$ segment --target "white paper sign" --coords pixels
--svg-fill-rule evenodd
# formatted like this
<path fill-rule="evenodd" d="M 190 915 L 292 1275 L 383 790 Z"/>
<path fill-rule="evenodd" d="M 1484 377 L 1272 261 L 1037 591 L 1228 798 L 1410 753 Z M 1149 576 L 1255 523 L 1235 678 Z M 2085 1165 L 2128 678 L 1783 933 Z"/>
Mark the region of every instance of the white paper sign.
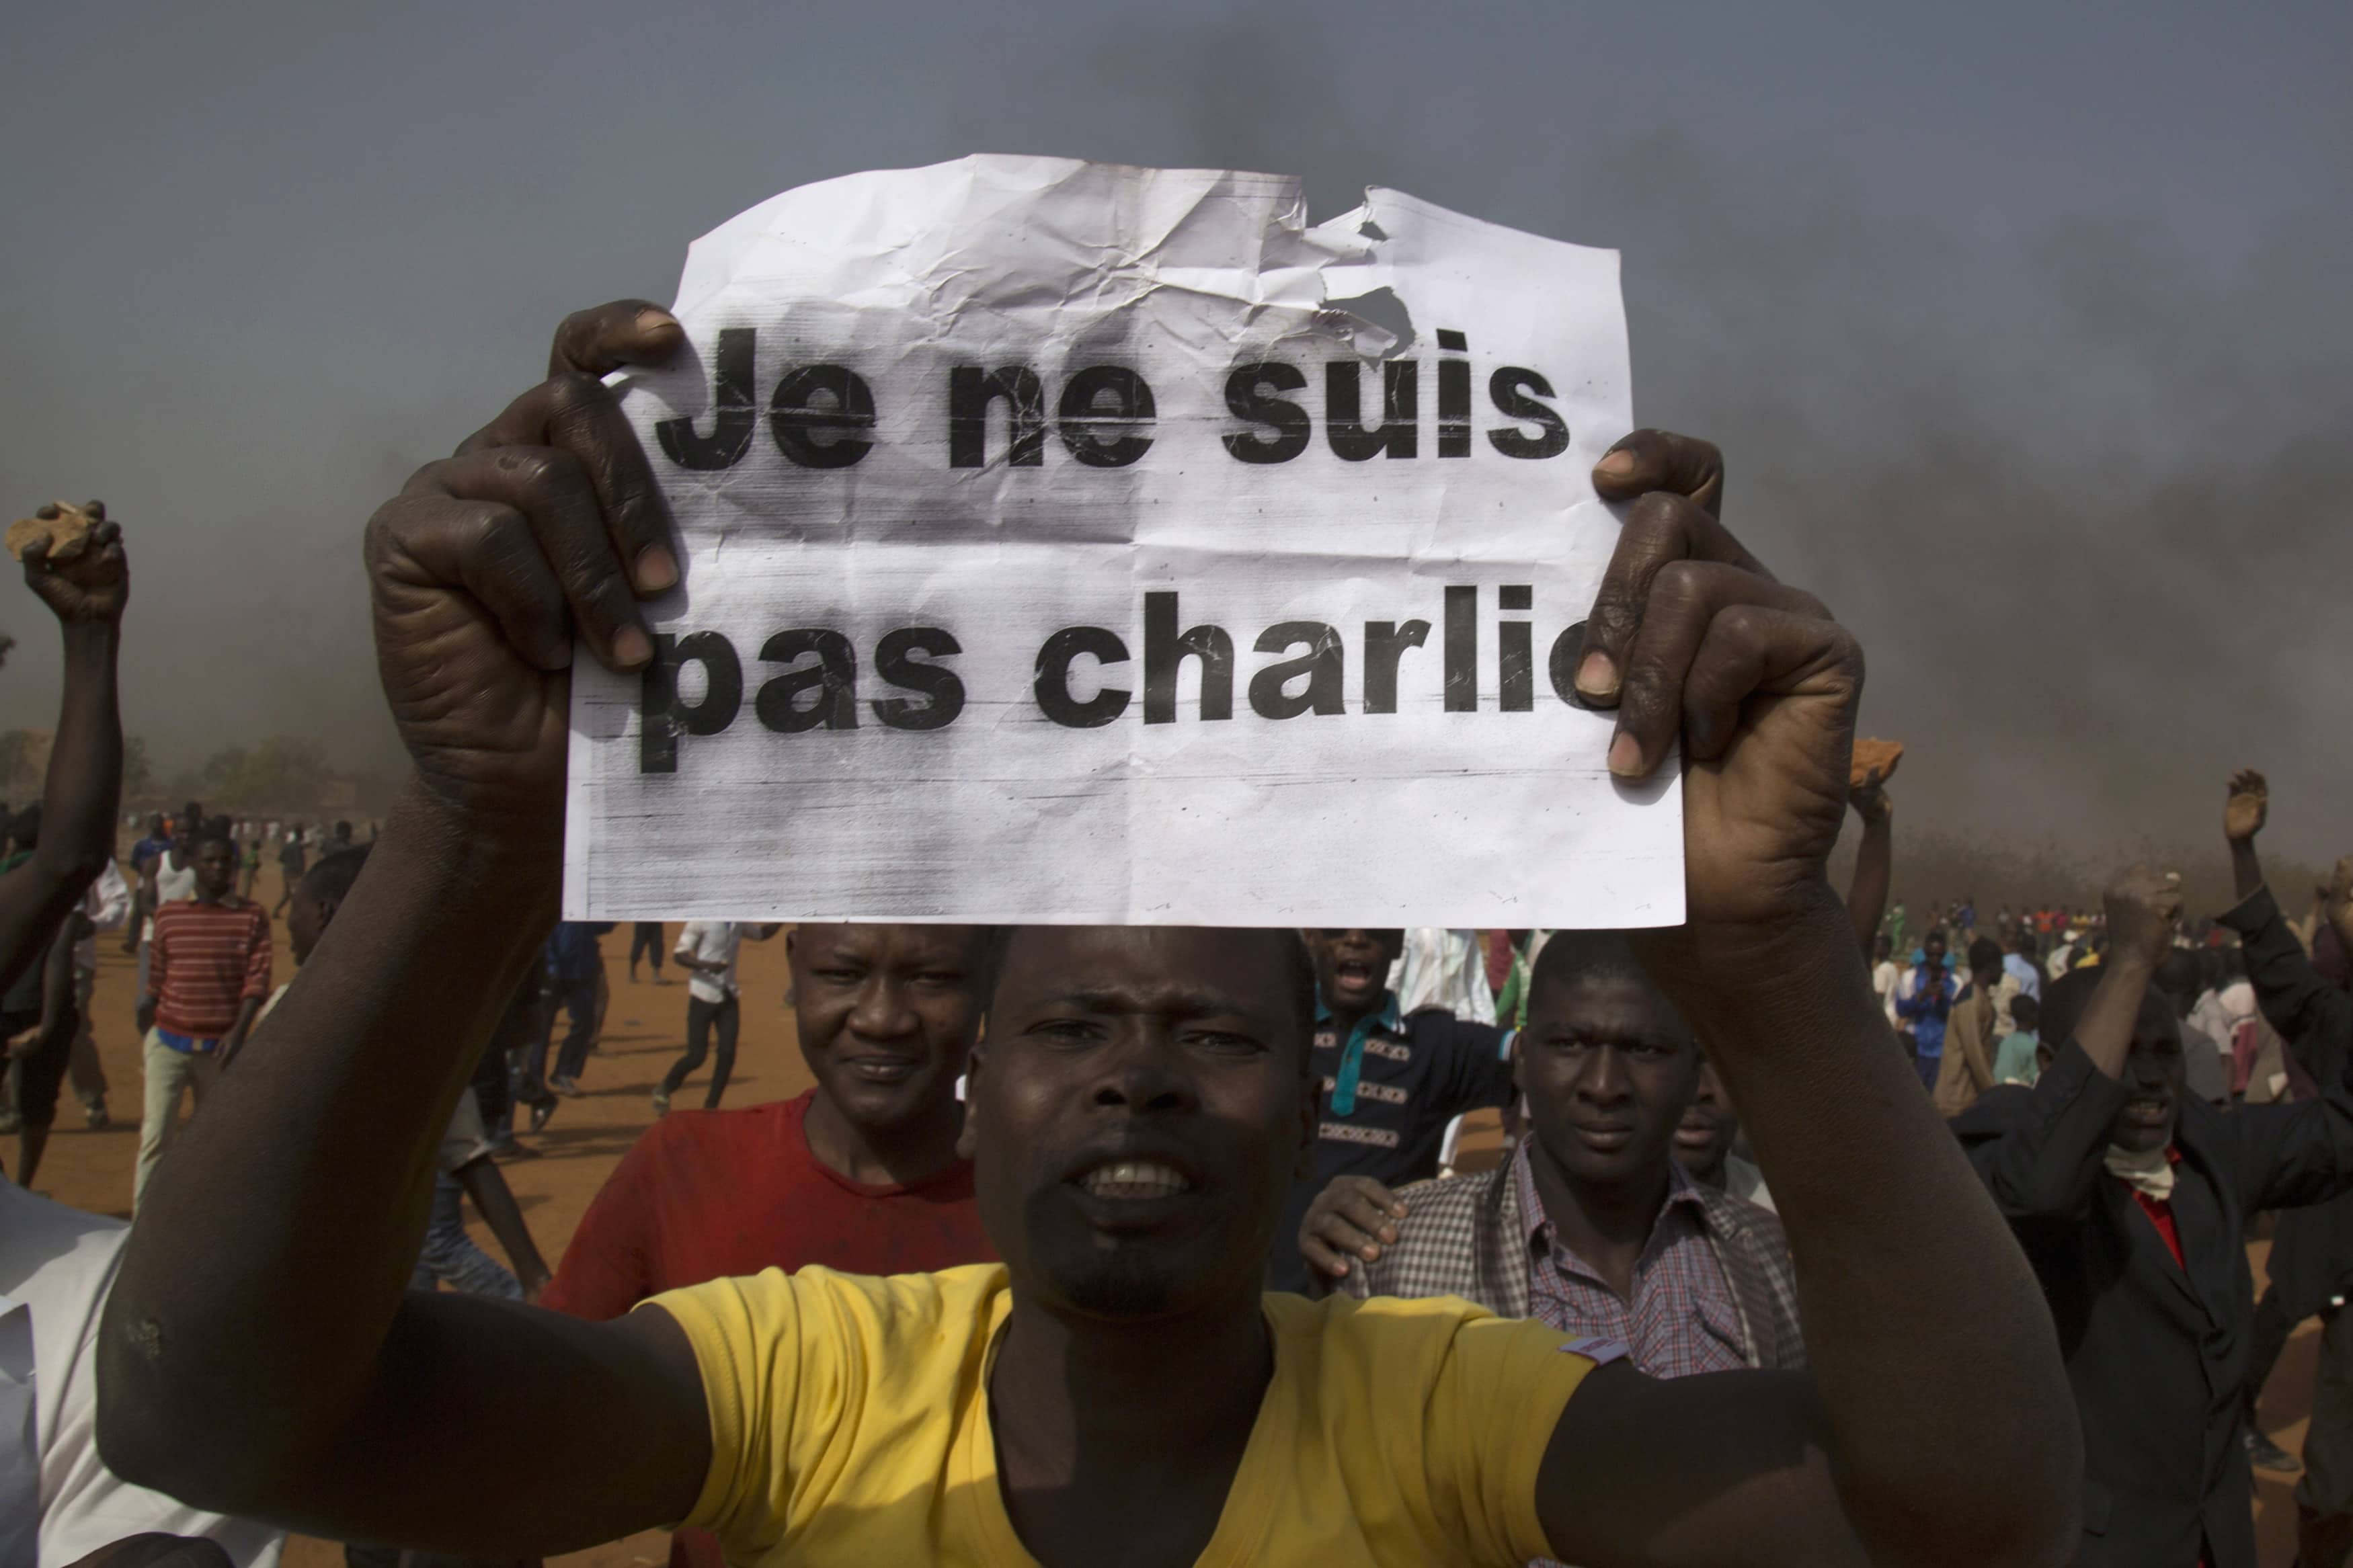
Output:
<path fill-rule="evenodd" d="M 1576 636 L 1620 527 L 1589 487 L 1588 468 L 1631 422 L 1616 254 L 1536 238 L 1375 188 L 1360 209 L 1310 228 L 1294 179 L 997 156 L 845 177 L 787 192 L 730 221 L 691 248 L 675 307 L 692 344 L 675 367 L 615 378 L 684 535 L 684 584 L 651 609 L 664 657 L 643 680 L 575 664 L 565 908 L 569 916 L 1491 927 L 1661 924 L 1682 918 L 1680 793 L 1672 778 L 1630 792 L 1605 772 L 1610 721 L 1565 700 Z"/>

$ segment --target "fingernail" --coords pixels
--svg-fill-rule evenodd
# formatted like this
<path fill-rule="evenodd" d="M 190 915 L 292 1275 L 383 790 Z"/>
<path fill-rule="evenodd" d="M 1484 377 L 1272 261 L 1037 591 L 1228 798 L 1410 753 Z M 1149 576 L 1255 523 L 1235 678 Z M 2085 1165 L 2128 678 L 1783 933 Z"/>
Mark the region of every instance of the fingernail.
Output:
<path fill-rule="evenodd" d="M 641 666 L 651 659 L 653 649 L 647 633 L 632 624 L 622 627 L 616 635 L 613 641 L 613 650 L 616 661 L 623 666 L 632 668 Z"/>
<path fill-rule="evenodd" d="M 1628 479 L 1634 477 L 1639 468 L 1639 459 L 1630 449 L 1618 449 L 1606 454 L 1596 466 L 1596 474 L 1613 479 Z"/>
<path fill-rule="evenodd" d="M 1620 731 L 1614 739 L 1608 754 L 1608 766 L 1612 774 L 1623 778 L 1637 778 L 1641 776 L 1641 755 L 1640 744 L 1629 734 Z"/>
<path fill-rule="evenodd" d="M 680 325 L 675 317 L 666 310 L 656 308 L 650 308 L 640 312 L 635 321 L 635 326 L 639 331 L 650 334 Z"/>
<path fill-rule="evenodd" d="M 639 553 L 636 564 L 637 584 L 640 593 L 652 594 L 665 592 L 676 584 L 681 577 L 676 557 L 665 545 L 650 545 Z"/>
<path fill-rule="evenodd" d="M 1605 652 L 1598 649 L 1588 653 L 1580 662 L 1575 679 L 1575 686 L 1580 693 L 1590 698 L 1605 698 L 1614 693 L 1619 684 L 1618 671 L 1613 659 Z"/>

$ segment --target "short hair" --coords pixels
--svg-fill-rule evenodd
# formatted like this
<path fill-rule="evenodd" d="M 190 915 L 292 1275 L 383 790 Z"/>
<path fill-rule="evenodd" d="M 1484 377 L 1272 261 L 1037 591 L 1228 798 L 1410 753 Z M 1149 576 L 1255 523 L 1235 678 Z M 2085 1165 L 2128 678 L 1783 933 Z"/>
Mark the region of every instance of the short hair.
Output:
<path fill-rule="evenodd" d="M 1310 1050 L 1320 1002 L 1320 988 L 1313 953 L 1298 928 L 1236 928 L 1252 931 L 1261 931 L 1282 944 L 1290 999 L 1301 1030 L 1303 1052 Z M 988 928 L 984 970 L 984 1017 L 993 1014 L 996 993 L 1011 942 L 1022 927 L 1016 925 L 1001 925 Z"/>
<path fill-rule="evenodd" d="M 319 901 L 339 903 L 348 896 L 369 856 L 372 846 L 360 846 L 326 855 L 311 867 L 302 879 L 301 887 L 307 895 Z"/>
<path fill-rule="evenodd" d="M 2040 1005 L 2033 995 L 2021 994 L 2011 1000 L 2010 1008 L 2013 1024 L 2018 1030 L 2031 1032 L 2036 1028 L 2040 1019 Z"/>
<path fill-rule="evenodd" d="M 195 837 L 192 847 L 195 852 L 201 853 L 208 845 L 218 844 L 224 846 L 235 856 L 238 849 L 232 837 L 225 830 L 216 826 L 210 826 Z"/>
<path fill-rule="evenodd" d="M 338 837 L 349 837 L 353 831 L 353 826 L 348 820 L 339 820 L 333 825 Z"/>
<path fill-rule="evenodd" d="M 1647 985 L 1650 979 L 1636 959 L 1623 931 L 1615 930 L 1556 931 L 1540 952 L 1528 984 L 1530 1000 L 1547 985 L 1578 980 L 1634 979 Z"/>
<path fill-rule="evenodd" d="M 1980 937 L 1971 942 L 1968 950 L 1968 963 L 1972 971 L 2002 965 L 2003 954 L 1999 944 L 1988 938 Z"/>

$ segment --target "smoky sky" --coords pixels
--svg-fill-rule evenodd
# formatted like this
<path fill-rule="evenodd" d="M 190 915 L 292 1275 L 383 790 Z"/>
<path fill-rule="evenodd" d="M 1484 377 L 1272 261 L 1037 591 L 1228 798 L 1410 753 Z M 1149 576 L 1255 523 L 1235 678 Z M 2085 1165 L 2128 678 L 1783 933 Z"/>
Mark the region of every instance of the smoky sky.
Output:
<path fill-rule="evenodd" d="M 0 390 L 0 506 L 98 494 L 132 529 L 135 587 L 123 678 L 127 724 L 167 767 L 272 733 L 313 735 L 350 767 L 397 767 L 370 665 L 357 532 L 373 507 L 533 380 L 564 311 L 626 293 L 668 299 L 687 241 L 770 193 L 828 175 L 995 150 L 1299 173 L 1321 217 L 1379 183 L 1498 222 L 1623 252 L 1638 418 L 1717 439 L 1731 461 L 1726 520 L 1780 575 L 1817 590 L 1862 637 L 1872 666 L 1863 727 L 1911 745 L 1897 793 L 1905 824 L 2093 845 L 2209 840 L 2229 769 L 2253 763 L 2274 776 L 2277 848 L 2315 858 L 2353 845 L 2345 671 L 2353 666 L 2353 313 L 2343 302 L 2353 256 L 2353 11 L 2337 0 L 2239 10 L 2149 1 L 2042 6 L 1405 5 L 624 5 L 14 7 L 0 26 L 0 299 L 10 360 Z M 52 722 L 56 639 L 29 595 L 5 587 L 0 619 L 23 643 L 0 676 L 0 727 Z"/>

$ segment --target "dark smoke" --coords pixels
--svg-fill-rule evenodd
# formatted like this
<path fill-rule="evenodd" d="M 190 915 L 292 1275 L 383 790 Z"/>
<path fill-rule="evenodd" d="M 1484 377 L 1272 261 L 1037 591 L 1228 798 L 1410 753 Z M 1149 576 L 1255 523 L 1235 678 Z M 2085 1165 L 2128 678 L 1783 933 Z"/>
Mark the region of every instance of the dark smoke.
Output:
<path fill-rule="evenodd" d="M 688 239 L 776 189 L 834 174 L 988 150 L 1295 171 L 1321 216 L 1377 182 L 1515 226 L 1624 251 L 1640 417 L 1718 439 L 1732 458 L 1729 520 L 1781 574 L 1818 590 L 1861 634 L 1873 661 L 1865 728 L 1909 742 L 1898 821 L 2021 845 L 2211 847 L 2222 778 L 2250 763 L 2274 779 L 2278 848 L 2316 861 L 2353 844 L 2341 784 L 2353 752 L 2338 674 L 2348 667 L 2353 321 L 2341 294 L 2353 248 L 2353 106 L 2340 88 L 2344 7 L 2277 7 L 2260 37 L 2225 14 L 1987 7 L 1876 21 L 1790 9 L 1285 5 L 1118 11 L 1048 0 L 1013 9 L 920 5 L 892 22 L 758 7 L 689 27 L 646 7 L 605 5 L 594 25 L 425 1 L 396 26 L 301 55 L 270 95 L 218 95 L 205 85 L 291 48 L 270 17 L 184 23 L 160 9 L 121 37 L 55 9 L 30 14 L 18 56 L 44 63 L 0 110 L 20 158 L 1 174 L 20 219 L 0 239 L 16 370 L 0 392 L 0 479 L 13 505 L 94 489 L 147 531 L 125 689 L 164 768 L 275 732 L 314 736 L 352 766 L 398 766 L 370 668 L 355 535 L 370 507 L 522 386 L 562 310 L 626 291 L 666 294 Z M 37 607 L 17 591 L 0 620 L 23 641 L 0 681 L 0 726 L 47 726 L 56 667 Z M 87 119 L 79 83 L 121 68 L 138 77 L 131 134 Z"/>
<path fill-rule="evenodd" d="M 1600 145 L 1546 138 L 1541 110 L 1508 132 L 1498 158 L 1465 168 L 1461 121 L 1417 123 L 1414 95 L 1343 79 L 1311 37 L 1275 19 L 1187 33 L 1131 24 L 1068 46 L 1063 78 L 1101 89 L 1035 131 L 999 100 L 965 104 L 967 129 L 992 148 L 1282 170 L 1304 175 L 1314 218 L 1354 204 L 1365 183 L 1386 184 L 1495 221 L 1624 252 L 1638 419 L 1713 437 L 1730 456 L 1727 521 L 1785 577 L 1816 589 L 1860 635 L 1872 662 L 1864 729 L 1908 742 L 1898 822 L 2022 844 L 2054 840 L 2097 858 L 2145 847 L 2211 849 L 2228 773 L 2245 764 L 2268 769 L 2280 804 L 2274 839 L 2314 858 L 2353 844 L 2342 784 L 2353 759 L 2340 672 L 2352 668 L 2353 314 L 2342 305 L 2347 203 L 2292 231 L 2245 237 L 2233 268 L 2198 267 L 2158 226 L 2066 218 L 2026 233 L 1925 200 L 1873 206 L 1836 170 L 1744 169 L 1671 132 L 1632 132 Z M 1163 91 L 1139 93 L 1116 67 L 1138 57 L 1165 59 Z M 1072 143 L 1066 125 L 1103 127 Z"/>

